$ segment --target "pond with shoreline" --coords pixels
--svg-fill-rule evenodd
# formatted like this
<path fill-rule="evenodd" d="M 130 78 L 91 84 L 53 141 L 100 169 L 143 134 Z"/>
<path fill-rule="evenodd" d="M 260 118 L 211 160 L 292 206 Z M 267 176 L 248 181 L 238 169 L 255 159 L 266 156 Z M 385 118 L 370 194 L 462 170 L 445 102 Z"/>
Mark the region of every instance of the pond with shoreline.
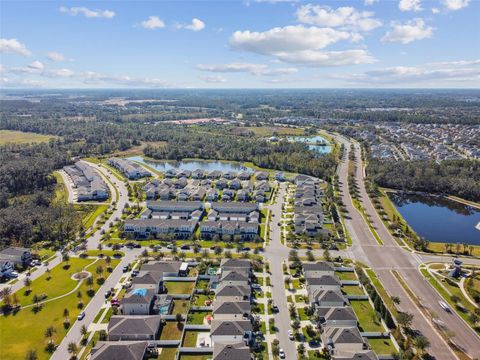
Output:
<path fill-rule="evenodd" d="M 389 192 L 388 196 L 398 211 L 417 234 L 431 242 L 449 243 L 456 244 L 456 243 L 474 245 L 480 245 L 480 230 L 476 228 L 480 221 L 480 209 L 441 196 L 395 192 Z"/>
<path fill-rule="evenodd" d="M 254 170 L 239 163 L 225 161 L 209 160 L 184 160 L 180 161 L 162 160 L 154 160 L 146 159 L 141 156 L 133 156 L 127 158 L 130 160 L 145 164 L 160 172 L 165 172 L 172 169 L 193 171 L 199 169 L 209 172 L 214 170 L 218 170 L 224 172 L 234 171 L 235 172 L 254 172 Z"/>
<path fill-rule="evenodd" d="M 314 151 L 320 154 L 326 154 L 331 153 L 332 147 L 327 139 L 319 135 L 309 137 L 299 136 L 293 136 L 287 137 L 288 142 L 289 141 L 305 143 L 309 149 Z"/>

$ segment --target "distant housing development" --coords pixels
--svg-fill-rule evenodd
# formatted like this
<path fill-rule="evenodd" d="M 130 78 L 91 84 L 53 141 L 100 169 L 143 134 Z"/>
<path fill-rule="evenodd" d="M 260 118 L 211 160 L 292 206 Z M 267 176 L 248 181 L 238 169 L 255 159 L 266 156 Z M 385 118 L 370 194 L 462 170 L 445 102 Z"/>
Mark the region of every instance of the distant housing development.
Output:
<path fill-rule="evenodd" d="M 319 184 L 319 179 L 317 179 L 303 175 L 298 175 L 295 180 L 296 188 L 294 203 L 294 225 L 296 234 L 305 234 L 309 236 L 314 236 L 319 235 L 325 232 L 323 229 L 323 210 L 321 200 L 324 196 L 323 190 L 320 189 Z"/>
<path fill-rule="evenodd" d="M 108 199 L 109 195 L 108 186 L 102 178 L 92 167 L 85 163 L 79 161 L 73 165 L 64 167 L 64 170 L 68 175 L 72 181 L 77 192 L 77 201 L 102 200 Z"/>
<path fill-rule="evenodd" d="M 108 161 L 108 165 L 109 164 L 114 167 L 123 173 L 128 179 L 133 180 L 139 179 L 144 177 L 148 177 L 152 175 L 151 173 L 139 164 L 135 162 L 128 159 L 111 157 Z"/>

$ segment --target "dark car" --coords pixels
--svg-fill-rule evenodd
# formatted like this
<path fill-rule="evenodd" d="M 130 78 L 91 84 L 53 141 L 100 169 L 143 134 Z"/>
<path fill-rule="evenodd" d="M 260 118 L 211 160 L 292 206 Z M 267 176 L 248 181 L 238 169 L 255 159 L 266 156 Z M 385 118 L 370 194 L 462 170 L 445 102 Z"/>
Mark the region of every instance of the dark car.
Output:
<path fill-rule="evenodd" d="M 185 244 L 181 246 L 181 250 L 189 250 L 190 249 L 190 245 L 186 244 Z"/>

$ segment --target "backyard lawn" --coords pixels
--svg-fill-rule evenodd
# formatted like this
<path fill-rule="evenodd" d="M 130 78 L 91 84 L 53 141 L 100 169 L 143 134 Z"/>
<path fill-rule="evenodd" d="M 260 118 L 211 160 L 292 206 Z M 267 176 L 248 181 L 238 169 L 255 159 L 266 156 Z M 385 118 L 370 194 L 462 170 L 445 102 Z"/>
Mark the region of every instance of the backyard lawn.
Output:
<path fill-rule="evenodd" d="M 342 271 L 344 272 L 335 272 L 335 275 L 341 280 L 358 280 L 357 276 L 356 276 L 355 272 L 346 272 Z"/>
<path fill-rule="evenodd" d="M 365 295 L 365 293 L 363 289 L 359 286 L 355 285 L 350 285 L 346 286 L 342 286 L 341 290 L 346 294 L 349 295 Z"/>
<path fill-rule="evenodd" d="M 157 358 L 157 359 L 166 360 L 174 360 L 177 352 L 177 348 L 173 347 L 169 347 L 167 348 L 163 348 L 162 347 L 161 352 Z"/>
<path fill-rule="evenodd" d="M 389 338 L 370 338 L 369 337 L 368 342 L 374 352 L 379 355 L 389 355 L 393 353 L 396 353 L 397 351 L 393 344 L 392 340 Z"/>
<path fill-rule="evenodd" d="M 179 357 L 179 360 L 208 360 L 212 359 L 212 355 L 200 354 L 184 354 Z"/>
<path fill-rule="evenodd" d="M 190 312 L 189 312 L 187 320 L 188 324 L 202 325 L 204 323 L 204 319 L 207 315 L 211 315 L 213 313 L 210 311 L 192 311 Z"/>
<path fill-rule="evenodd" d="M 195 294 L 194 303 L 195 306 L 205 306 L 205 301 L 212 301 L 214 297 L 215 296 L 209 296 L 202 294 Z"/>
<path fill-rule="evenodd" d="M 195 282 L 165 282 L 165 286 L 168 290 L 168 294 L 191 294 L 194 288 L 195 284 Z"/>
<path fill-rule="evenodd" d="M 185 334 L 182 345 L 182 347 L 196 347 L 197 341 L 198 336 L 201 331 L 186 331 Z"/>
<path fill-rule="evenodd" d="M 165 325 L 162 328 L 161 334 L 160 336 L 160 340 L 180 340 L 182 332 L 183 327 L 183 323 L 178 323 L 175 321 L 167 321 Z"/>
<path fill-rule="evenodd" d="M 354 300 L 349 302 L 350 303 L 359 321 L 359 325 L 360 331 L 373 332 L 381 332 L 385 331 L 373 308 L 367 300 Z"/>
<path fill-rule="evenodd" d="M 172 314 L 176 314 L 178 313 L 185 314 L 188 312 L 190 301 L 188 300 L 183 300 L 177 299 L 173 301 L 174 305 L 173 307 Z"/>

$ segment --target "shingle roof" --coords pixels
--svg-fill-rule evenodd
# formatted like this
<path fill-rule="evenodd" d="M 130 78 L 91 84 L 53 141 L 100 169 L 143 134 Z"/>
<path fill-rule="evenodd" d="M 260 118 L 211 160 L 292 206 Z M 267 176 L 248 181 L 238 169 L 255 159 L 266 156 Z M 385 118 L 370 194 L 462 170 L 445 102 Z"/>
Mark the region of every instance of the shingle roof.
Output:
<path fill-rule="evenodd" d="M 357 327 L 326 327 L 324 331 L 324 336 L 330 341 L 334 344 L 339 343 L 348 344 L 361 343 L 365 342 L 359 331 Z"/>
<path fill-rule="evenodd" d="M 213 314 L 241 314 L 248 313 L 251 311 L 251 307 L 250 302 L 246 301 L 233 302 L 227 301 L 229 302 L 224 302 L 216 300 L 215 302 L 214 300 L 214 307 Z"/>
<path fill-rule="evenodd" d="M 111 335 L 118 336 L 143 335 L 150 336 L 154 336 L 158 331 L 160 327 L 161 319 L 161 315 L 144 316 L 140 316 L 136 315 L 134 316 L 112 316 L 109 322 L 108 327 L 108 333 L 110 337 Z"/>
<path fill-rule="evenodd" d="M 354 353 L 341 352 L 337 355 L 335 355 L 331 358 L 334 360 L 378 360 L 378 357 L 373 350 L 364 350 L 364 351 L 361 351 Z"/>
<path fill-rule="evenodd" d="M 304 263 L 303 265 L 303 269 L 305 272 L 310 271 L 334 271 L 334 268 L 332 264 L 328 262 L 318 262 L 314 263 Z"/>
<path fill-rule="evenodd" d="M 305 277 L 306 282 L 308 286 L 316 285 L 318 286 L 322 285 L 327 286 L 340 286 L 341 284 L 340 280 L 335 276 L 327 275 L 323 275 L 319 277 L 317 276 L 309 276 Z"/>
<path fill-rule="evenodd" d="M 238 343 L 229 344 L 219 343 L 215 343 L 214 345 L 213 360 L 250 360 L 251 358 L 250 349 L 242 342 Z"/>
<path fill-rule="evenodd" d="M 323 317 L 326 320 L 334 321 L 335 320 L 357 320 L 356 315 L 351 307 L 347 306 L 348 307 L 322 307 L 318 308 L 317 313 L 319 317 Z"/>
<path fill-rule="evenodd" d="M 245 296 L 250 295 L 251 291 L 251 290 L 248 286 L 236 285 L 224 284 L 226 285 L 220 284 L 216 290 L 216 295 L 217 297 L 226 296 L 230 297 L 233 296 L 237 296 L 241 297 Z"/>
<path fill-rule="evenodd" d="M 252 331 L 253 328 L 251 322 L 248 320 L 229 321 L 221 320 L 213 320 L 211 324 L 211 335 L 227 335 L 232 336 L 237 335 L 243 336 L 246 331 Z"/>
<path fill-rule="evenodd" d="M 147 342 L 141 341 L 121 341 L 119 342 L 98 342 L 95 347 L 91 351 L 91 360 L 110 360 L 114 359 L 131 360 L 142 360 L 144 356 L 147 346 Z"/>

